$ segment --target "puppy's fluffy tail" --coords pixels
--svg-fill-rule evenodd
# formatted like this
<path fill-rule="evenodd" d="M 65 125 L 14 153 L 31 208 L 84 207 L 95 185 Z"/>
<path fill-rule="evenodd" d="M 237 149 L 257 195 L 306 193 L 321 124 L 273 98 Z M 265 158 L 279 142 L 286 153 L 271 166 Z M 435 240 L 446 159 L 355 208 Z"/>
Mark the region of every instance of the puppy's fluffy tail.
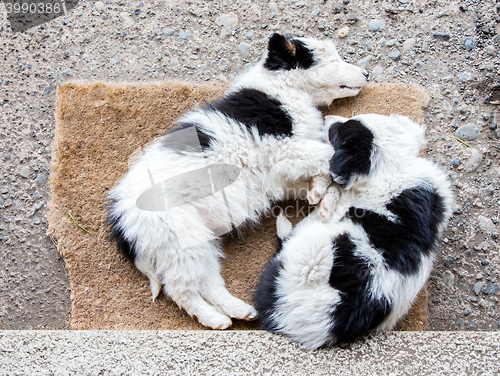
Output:
<path fill-rule="evenodd" d="M 291 234 L 292 230 L 292 225 L 290 221 L 281 213 L 280 213 L 276 221 L 277 235 L 280 240 L 284 240 L 285 239 Z"/>

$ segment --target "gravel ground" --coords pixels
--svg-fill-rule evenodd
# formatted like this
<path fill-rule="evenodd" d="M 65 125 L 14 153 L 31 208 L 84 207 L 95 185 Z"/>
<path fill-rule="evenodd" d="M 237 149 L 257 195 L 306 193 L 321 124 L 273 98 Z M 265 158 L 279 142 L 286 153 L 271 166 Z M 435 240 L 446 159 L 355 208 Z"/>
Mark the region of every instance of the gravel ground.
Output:
<path fill-rule="evenodd" d="M 500 149 L 497 117 L 500 101 L 500 3 L 492 1 L 415 0 L 257 1 L 150 1 L 128 3 L 109 1 L 80 2 L 71 12 L 42 26 L 16 33 L 11 32 L 4 5 L 0 4 L 0 155 L 2 176 L 0 190 L 0 254 L 2 261 L 0 272 L 0 329 L 66 329 L 70 305 L 68 283 L 64 268 L 53 241 L 46 237 L 46 203 L 49 197 L 47 185 L 54 125 L 54 102 L 56 86 L 67 80 L 144 81 L 179 79 L 199 82 L 232 79 L 238 72 L 259 59 L 272 32 L 288 32 L 295 35 L 334 39 L 346 61 L 366 66 L 373 81 L 415 83 L 425 86 L 433 98 L 425 116 L 430 140 L 426 154 L 449 171 L 456 193 L 455 213 L 436 258 L 436 267 L 431 277 L 430 330 L 498 330 L 500 325 L 499 280 L 500 259 L 498 242 L 500 194 L 498 190 Z M 469 145 L 459 143 L 455 134 Z"/>

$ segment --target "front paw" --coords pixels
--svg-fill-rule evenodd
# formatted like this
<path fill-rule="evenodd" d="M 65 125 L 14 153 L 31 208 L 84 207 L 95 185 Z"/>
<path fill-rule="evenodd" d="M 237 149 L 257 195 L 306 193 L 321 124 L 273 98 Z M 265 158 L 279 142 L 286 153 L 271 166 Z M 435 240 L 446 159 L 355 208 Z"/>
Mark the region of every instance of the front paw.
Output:
<path fill-rule="evenodd" d="M 339 189 L 334 186 L 329 186 L 326 193 L 322 199 L 319 206 L 318 215 L 325 221 L 329 220 L 334 212 L 338 202 L 340 195 Z"/>
<path fill-rule="evenodd" d="M 331 179 L 330 175 L 318 175 L 314 177 L 309 181 L 309 191 L 307 197 L 309 204 L 312 205 L 319 203 L 322 198 L 326 193 L 328 188 L 331 183 Z"/>

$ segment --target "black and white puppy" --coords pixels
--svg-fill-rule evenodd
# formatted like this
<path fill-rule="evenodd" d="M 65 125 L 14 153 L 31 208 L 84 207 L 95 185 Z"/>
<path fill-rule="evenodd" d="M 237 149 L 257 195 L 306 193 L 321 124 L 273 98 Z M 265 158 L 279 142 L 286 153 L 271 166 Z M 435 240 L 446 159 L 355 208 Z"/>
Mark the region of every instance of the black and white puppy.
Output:
<path fill-rule="evenodd" d="M 162 290 L 191 316 L 196 316 L 202 325 L 222 330 L 232 324 L 231 318 L 252 319 L 256 317 L 256 309 L 229 294 L 220 273 L 220 258 L 222 254 L 219 236 L 245 223 L 258 221 L 261 215 L 270 209 L 271 202 L 283 199 L 289 186 L 300 180 L 308 179 L 321 173 L 328 174 L 328 162 L 333 152 L 331 146 L 324 143 L 322 117 L 316 106 L 329 104 L 336 98 L 356 95 L 368 79 L 365 70 L 342 61 L 331 41 L 297 38 L 273 34 L 269 41 L 267 52 L 261 61 L 239 77 L 223 99 L 190 112 L 179 120 L 177 128 L 149 147 L 110 193 L 109 221 L 112 227 L 112 239 L 116 239 L 119 248 L 134 261 L 137 268 L 149 278 L 153 301 Z"/>
<path fill-rule="evenodd" d="M 256 306 L 263 328 L 286 335 L 310 349 L 349 342 L 374 330 L 389 330 L 406 314 L 425 283 L 432 268 L 434 251 L 450 216 L 453 198 L 447 175 L 435 164 L 419 156 L 419 152 L 425 143 L 424 128 L 403 116 L 361 115 L 349 119 L 329 115 L 325 121 L 328 137 L 335 151 L 330 163 L 330 171 L 335 182 L 324 197 L 318 209 L 292 229 L 290 222 L 283 216 L 278 217 L 277 228 L 280 245 L 275 255 L 265 268 L 255 295 Z"/>

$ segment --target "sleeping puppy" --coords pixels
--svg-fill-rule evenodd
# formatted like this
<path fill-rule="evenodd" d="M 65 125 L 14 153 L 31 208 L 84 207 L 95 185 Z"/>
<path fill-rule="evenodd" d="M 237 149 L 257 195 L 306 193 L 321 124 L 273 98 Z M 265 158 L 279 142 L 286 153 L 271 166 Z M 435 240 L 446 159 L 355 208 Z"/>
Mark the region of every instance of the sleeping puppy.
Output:
<path fill-rule="evenodd" d="M 231 318 L 252 319 L 256 317 L 256 309 L 229 294 L 220 273 L 221 236 L 246 224 L 258 222 L 262 214 L 270 210 L 272 202 L 284 199 L 289 187 L 299 181 L 305 181 L 318 174 L 328 174 L 328 165 L 333 149 L 324 142 L 322 117 L 316 106 L 329 104 L 336 98 L 356 95 L 367 80 L 368 74 L 365 70 L 342 61 L 331 41 L 298 38 L 273 34 L 269 41 L 268 49 L 262 60 L 242 75 L 221 100 L 193 110 L 179 120 L 176 128 L 147 149 L 109 194 L 109 222 L 112 228 L 111 239 L 116 239 L 118 248 L 134 262 L 137 268 L 149 278 L 153 301 L 163 288 L 166 294 L 191 316 L 195 316 L 201 324 L 216 329 L 225 329 L 231 325 Z M 314 203 L 325 190 L 324 184 L 316 184 L 323 189 L 310 200 Z"/>
<path fill-rule="evenodd" d="M 265 329 L 286 335 L 310 349 L 349 342 L 374 330 L 390 330 L 407 312 L 428 278 L 433 265 L 434 251 L 451 214 L 452 192 L 446 174 L 435 164 L 419 156 L 419 152 L 425 143 L 424 128 L 402 116 L 360 115 L 351 119 L 329 116 L 325 121 L 328 137 L 336 152 L 330 161 L 330 170 L 335 184 L 329 188 L 318 209 L 292 229 L 290 222 L 283 216 L 277 218 L 278 251 L 265 268 L 255 295 L 256 308 L 262 325 Z"/>

